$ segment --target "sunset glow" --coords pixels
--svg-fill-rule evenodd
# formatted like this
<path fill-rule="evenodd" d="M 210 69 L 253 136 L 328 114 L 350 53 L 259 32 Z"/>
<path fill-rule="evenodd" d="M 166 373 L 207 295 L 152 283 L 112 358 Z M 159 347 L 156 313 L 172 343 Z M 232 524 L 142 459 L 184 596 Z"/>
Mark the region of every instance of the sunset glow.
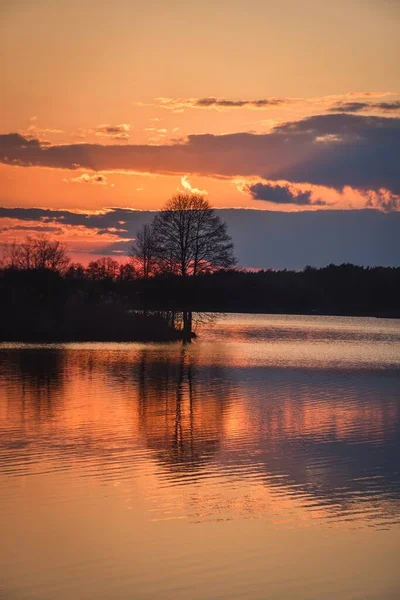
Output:
<path fill-rule="evenodd" d="M 400 597 L 400 576 L 396 558 L 400 550 L 400 201 L 400 0 L 67 0 L 0 0 L 0 600 L 393 600 Z"/>
<path fill-rule="evenodd" d="M 397 5 L 391 1 L 347 4 L 342 0 L 330 6 L 310 0 L 301 3 L 289 0 L 284 8 L 272 1 L 234 2 L 229 8 L 209 2 L 189 8 L 180 0 L 166 5 L 158 0 L 141 3 L 121 1 L 99 5 L 94 0 L 50 3 L 42 0 L 32 3 L 22 0 L 0 7 L 3 34 L 0 42 L 2 91 L 0 118 L 0 243 L 4 243 L 30 233 L 50 231 L 48 221 L 28 219 L 23 209 L 34 207 L 85 212 L 113 207 L 157 211 L 178 189 L 203 193 L 216 208 L 240 208 L 286 212 L 364 209 L 392 212 L 400 210 L 398 164 L 393 153 L 399 142 L 400 91 L 398 74 Z M 119 254 L 126 255 L 126 241 L 135 238 L 134 228 L 123 234 L 110 231 L 97 243 L 98 229 L 70 224 L 67 228 L 52 222 L 52 233 L 68 243 L 73 254 L 114 253 L 113 242 L 121 245 Z M 21 208 L 11 221 L 3 208 Z M 385 156 L 383 165 L 375 156 Z"/>

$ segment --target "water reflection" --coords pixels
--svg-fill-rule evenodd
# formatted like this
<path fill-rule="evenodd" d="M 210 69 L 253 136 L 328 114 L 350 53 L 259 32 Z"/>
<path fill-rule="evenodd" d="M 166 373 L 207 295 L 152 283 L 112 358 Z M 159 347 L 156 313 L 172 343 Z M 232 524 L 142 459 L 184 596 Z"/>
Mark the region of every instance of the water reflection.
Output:
<path fill-rule="evenodd" d="M 148 447 L 152 449 L 160 462 L 178 474 L 196 471 L 219 450 L 223 433 L 224 411 L 228 386 L 221 390 L 217 398 L 210 385 L 210 379 L 218 376 L 219 369 L 213 369 L 209 377 L 200 376 L 195 359 L 186 346 L 181 346 L 173 360 L 169 356 L 165 360 L 153 359 L 147 350 L 143 350 L 140 354 L 138 366 L 138 397 L 139 427 Z"/>
<path fill-rule="evenodd" d="M 49 349 L 11 349 L 2 351 L 0 472 L 15 476 L 53 470 L 77 470 L 77 474 L 107 481 L 144 477 L 152 472 L 158 518 L 163 516 L 164 502 L 171 517 L 170 498 L 166 490 L 179 485 L 191 488 L 192 501 L 178 510 L 189 518 L 195 518 L 200 505 L 203 518 L 265 517 L 267 513 L 287 514 L 289 502 L 307 512 L 318 511 L 319 518 L 339 520 L 345 518 L 371 524 L 400 519 L 400 481 L 398 473 L 398 457 L 400 453 L 400 425 L 399 370 L 323 370 L 231 366 L 226 344 L 227 364 L 209 364 L 209 346 L 198 344 L 190 347 L 178 345 L 162 346 L 109 345 L 94 349 L 68 346 Z M 242 498 L 246 503 L 245 515 L 242 509 Z"/>
<path fill-rule="evenodd" d="M 13 353 L 11 361 L 7 356 L 0 354 L 0 368 L 6 370 L 7 377 L 2 378 L 2 385 L 6 387 L 5 392 L 7 396 L 13 395 L 13 410 L 19 418 L 23 419 L 27 418 L 34 421 L 52 417 L 56 404 L 62 400 L 64 375 L 63 366 L 64 352 L 60 349 L 54 348 L 51 352 L 41 349 L 17 352 Z M 20 391 L 15 395 L 15 385 Z"/>
<path fill-rule="evenodd" d="M 400 322 L 304 317 L 233 316 L 214 324 L 191 345 L 123 344 L 82 344 L 48 347 L 11 345 L 0 347 L 0 530 L 6 543 L 0 544 L 0 594 L 7 598 L 39 598 L 43 600 L 161 598 L 167 600 L 242 599 L 317 600 L 324 598 L 387 600 L 397 597 L 400 584 L 394 559 L 399 549 L 400 515 Z"/>

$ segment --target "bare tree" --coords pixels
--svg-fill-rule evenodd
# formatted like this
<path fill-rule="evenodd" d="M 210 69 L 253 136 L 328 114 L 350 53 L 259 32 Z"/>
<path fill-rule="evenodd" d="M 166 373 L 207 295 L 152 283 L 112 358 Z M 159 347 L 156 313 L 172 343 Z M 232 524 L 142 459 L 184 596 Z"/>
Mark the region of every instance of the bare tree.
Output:
<path fill-rule="evenodd" d="M 119 270 L 119 263 L 115 260 L 109 257 L 102 257 L 95 261 L 91 261 L 88 265 L 86 272 L 87 276 L 91 279 L 96 280 L 116 280 Z"/>
<path fill-rule="evenodd" d="M 119 268 L 118 279 L 119 281 L 124 282 L 133 281 L 136 277 L 137 275 L 135 267 L 133 263 L 132 262 L 128 262 L 124 264 L 120 264 Z"/>
<path fill-rule="evenodd" d="M 236 261 L 233 254 L 233 245 L 230 237 L 227 232 L 227 227 L 211 207 L 208 201 L 201 196 L 192 194 L 178 194 L 168 201 L 164 209 L 154 217 L 152 228 L 152 235 L 155 255 L 162 270 L 183 276 L 194 275 L 214 270 L 216 268 L 227 268 L 234 265 Z"/>
<path fill-rule="evenodd" d="M 71 263 L 65 273 L 66 278 L 71 279 L 83 279 L 85 276 L 85 270 L 84 266 L 80 263 Z"/>
<path fill-rule="evenodd" d="M 233 245 L 225 224 L 202 196 L 191 194 L 178 194 L 170 199 L 162 210 L 155 217 L 151 225 L 146 225 L 138 232 L 136 240 L 129 253 L 140 264 L 140 273 L 144 279 L 155 273 L 168 273 L 178 275 L 184 278 L 194 276 L 220 268 L 228 268 L 234 265 L 236 261 L 233 252 Z M 182 299 L 182 311 L 183 329 L 186 341 L 190 341 L 192 337 L 192 314 L 190 304 L 187 299 Z"/>
<path fill-rule="evenodd" d="M 64 273 L 69 265 L 70 260 L 67 254 L 66 245 L 57 240 L 50 240 L 44 236 L 33 237 L 29 236 L 21 243 L 14 242 L 6 246 L 2 263 L 6 267 L 20 270 L 41 269 L 45 269 L 57 272 Z"/>
<path fill-rule="evenodd" d="M 152 225 L 146 224 L 138 232 L 136 236 L 136 240 L 130 249 L 129 253 L 138 265 L 140 275 L 146 279 L 156 271 L 156 254 L 154 234 Z"/>

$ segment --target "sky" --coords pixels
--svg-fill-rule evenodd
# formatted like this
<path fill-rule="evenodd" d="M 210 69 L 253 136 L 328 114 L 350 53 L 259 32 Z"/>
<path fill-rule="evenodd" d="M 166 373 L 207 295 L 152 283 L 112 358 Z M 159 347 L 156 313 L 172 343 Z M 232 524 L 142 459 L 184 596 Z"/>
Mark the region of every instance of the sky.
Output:
<path fill-rule="evenodd" d="M 0 100 L 0 244 L 42 231 L 67 243 L 75 260 L 102 254 L 124 256 L 135 235 L 137 223 L 148 218 L 178 191 L 201 192 L 228 222 L 237 250 L 240 265 L 249 267 L 296 268 L 309 264 L 357 259 L 359 264 L 399 264 L 400 159 L 399 2 L 395 0 L 359 0 L 328 3 L 312 0 L 257 0 L 190 3 L 179 0 L 116 0 L 99 3 L 91 0 L 0 0 L 0 79 L 3 85 Z M 320 243 L 309 245 L 310 236 Z"/>

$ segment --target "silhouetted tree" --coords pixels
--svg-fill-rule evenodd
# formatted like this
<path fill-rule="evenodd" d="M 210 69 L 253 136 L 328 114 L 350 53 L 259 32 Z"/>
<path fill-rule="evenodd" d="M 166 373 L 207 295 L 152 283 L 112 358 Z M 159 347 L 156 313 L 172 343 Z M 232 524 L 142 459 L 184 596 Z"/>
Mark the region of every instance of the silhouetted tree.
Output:
<path fill-rule="evenodd" d="M 129 251 L 130 256 L 137 261 L 139 273 L 142 278 L 146 279 L 156 271 L 156 254 L 154 233 L 152 225 L 146 224 L 137 233 L 135 242 L 131 247 Z"/>
<path fill-rule="evenodd" d="M 20 243 L 14 242 L 5 247 L 2 263 L 3 267 L 20 270 L 45 269 L 60 273 L 64 273 L 69 265 L 70 260 L 68 256 L 65 244 L 57 240 L 50 240 L 45 236 L 39 236 L 35 237 L 27 236 L 24 241 Z"/>
<path fill-rule="evenodd" d="M 178 194 L 168 201 L 163 210 L 155 216 L 152 226 L 152 234 L 157 262 L 163 272 L 173 273 L 184 277 L 191 275 L 197 275 L 220 268 L 227 268 L 233 266 L 236 261 L 233 254 L 233 245 L 226 226 L 204 198 L 194 194 Z"/>
<path fill-rule="evenodd" d="M 115 280 L 117 277 L 119 269 L 119 263 L 115 260 L 108 257 L 103 257 L 95 261 L 91 261 L 87 266 L 86 273 L 89 279 L 98 280 Z"/>
<path fill-rule="evenodd" d="M 188 276 L 196 276 L 215 271 L 216 269 L 232 267 L 236 261 L 233 254 L 233 245 L 225 224 L 210 206 L 209 202 L 199 195 L 181 193 L 171 198 L 160 212 L 155 216 L 151 225 L 146 225 L 138 232 L 136 240 L 130 251 L 131 256 L 138 261 L 141 277 L 147 280 L 151 275 L 160 274 L 175 275 L 181 277 L 185 283 Z M 176 290 L 179 297 L 179 301 L 173 303 L 182 310 L 185 336 L 191 340 L 192 312 L 189 285 L 176 285 Z M 141 299 L 146 311 L 147 296 L 145 292 Z"/>
<path fill-rule="evenodd" d="M 84 266 L 80 263 L 71 263 L 65 273 L 65 277 L 68 279 L 83 279 L 85 276 L 85 270 Z"/>
<path fill-rule="evenodd" d="M 136 270 L 132 262 L 127 262 L 129 263 L 121 264 L 119 265 L 118 280 L 122 282 L 128 282 L 132 281 L 136 278 L 137 274 Z"/>

